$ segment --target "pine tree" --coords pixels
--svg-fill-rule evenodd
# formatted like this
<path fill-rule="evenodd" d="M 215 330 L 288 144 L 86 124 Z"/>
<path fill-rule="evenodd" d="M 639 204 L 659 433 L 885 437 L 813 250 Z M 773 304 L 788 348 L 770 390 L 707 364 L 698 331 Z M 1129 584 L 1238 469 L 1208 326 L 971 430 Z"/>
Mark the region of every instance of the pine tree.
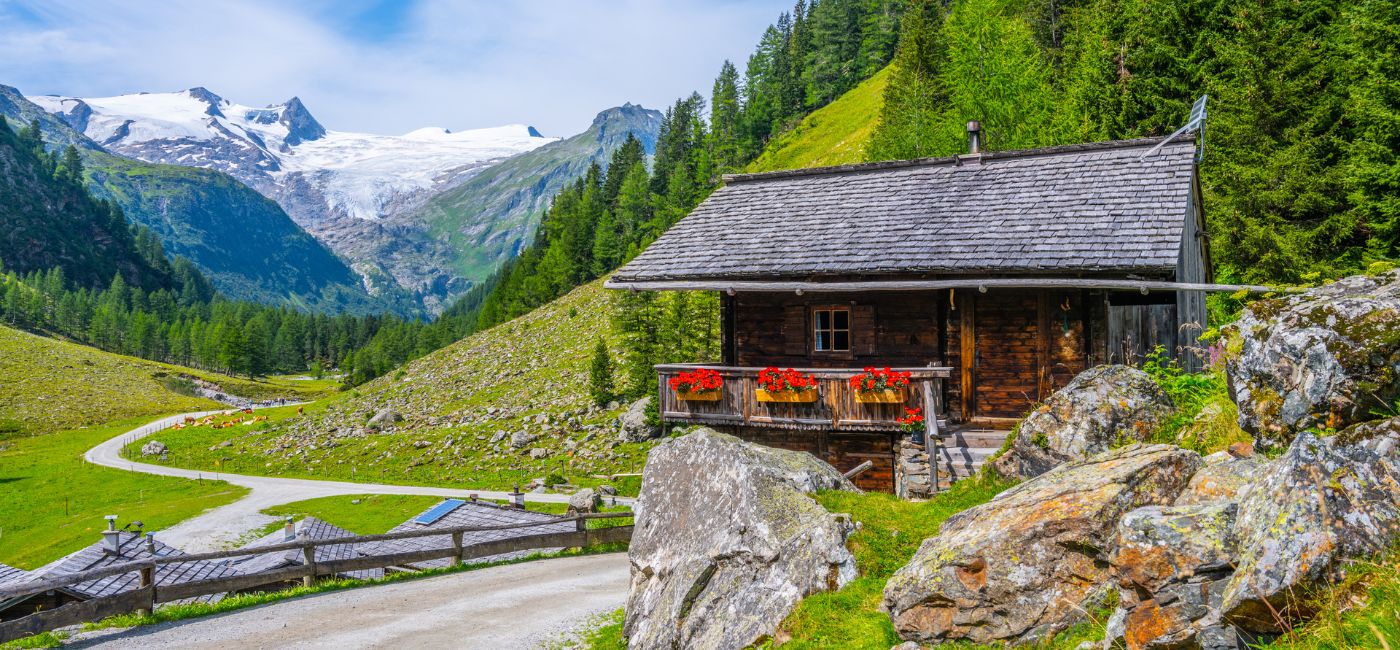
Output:
<path fill-rule="evenodd" d="M 614 398 L 613 372 L 611 355 L 606 342 L 603 338 L 599 337 L 596 343 L 593 357 L 590 367 L 590 394 L 595 404 L 602 407 Z"/>
<path fill-rule="evenodd" d="M 711 99 L 711 131 L 714 143 L 714 159 L 716 167 L 722 172 L 737 170 L 742 160 L 743 146 L 741 142 L 741 107 L 739 101 L 739 82 L 737 69 L 727 59 L 723 64 L 719 75 L 714 82 Z"/>
<path fill-rule="evenodd" d="M 940 68 L 946 58 L 946 48 L 941 31 L 940 4 L 935 0 L 911 0 L 902 17 L 899 43 L 892 66 L 893 72 L 885 91 L 879 121 L 872 135 L 866 156 L 871 160 L 907 159 L 935 155 L 941 114 L 949 94 L 940 76 Z"/>

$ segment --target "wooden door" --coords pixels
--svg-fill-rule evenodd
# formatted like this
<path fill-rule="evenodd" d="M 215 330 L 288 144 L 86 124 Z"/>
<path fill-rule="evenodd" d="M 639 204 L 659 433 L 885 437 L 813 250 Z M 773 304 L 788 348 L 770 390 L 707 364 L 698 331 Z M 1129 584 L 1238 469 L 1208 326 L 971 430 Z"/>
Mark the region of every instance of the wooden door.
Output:
<path fill-rule="evenodd" d="M 995 421 L 1021 418 L 1038 402 L 1042 401 L 1084 369 L 1087 364 L 1086 328 L 1083 296 L 1075 292 L 993 291 L 984 294 L 969 292 L 961 297 L 958 308 L 959 354 L 961 412 L 965 420 Z"/>

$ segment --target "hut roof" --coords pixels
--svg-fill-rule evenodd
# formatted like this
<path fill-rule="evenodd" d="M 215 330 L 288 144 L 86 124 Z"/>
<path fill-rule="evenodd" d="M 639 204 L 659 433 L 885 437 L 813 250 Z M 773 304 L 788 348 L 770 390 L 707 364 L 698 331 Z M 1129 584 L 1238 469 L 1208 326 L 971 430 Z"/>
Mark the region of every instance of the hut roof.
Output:
<path fill-rule="evenodd" d="M 26 571 L 1 563 L 0 564 L 0 585 L 10 582 L 21 580 L 30 575 Z"/>
<path fill-rule="evenodd" d="M 514 529 L 465 533 L 462 538 L 464 546 L 492 541 L 551 533 L 570 532 L 576 530 L 576 523 L 557 516 L 477 501 L 460 502 L 453 500 L 444 500 L 413 519 L 397 526 L 389 532 L 431 529 L 446 529 L 479 526 L 484 527 L 539 522 L 545 525 Z M 389 554 L 425 549 L 451 548 L 452 542 L 450 535 L 442 535 L 372 543 L 367 545 L 366 553 Z M 505 560 L 548 551 L 548 548 L 472 559 L 472 563 L 478 563 Z M 418 569 L 439 568 L 451 565 L 450 559 L 440 559 L 411 565 Z M 417 523 L 425 517 L 432 523 Z M 435 519 L 428 514 L 434 513 Z"/>
<path fill-rule="evenodd" d="M 68 574 L 155 557 L 186 555 L 183 551 L 156 541 L 154 554 L 148 551 L 145 539 L 133 533 L 121 532 L 119 539 L 120 554 L 114 555 L 105 551 L 103 542 L 98 542 L 34 571 L 31 575 L 34 579 Z M 158 565 L 154 576 L 156 585 L 171 585 L 234 575 L 240 573 L 225 562 L 195 561 Z M 139 577 L 135 571 L 66 587 L 62 590 L 78 598 L 95 598 L 113 595 L 139 587 Z M 196 600 L 217 601 L 221 596 L 206 596 Z"/>
<path fill-rule="evenodd" d="M 304 564 L 303 550 L 298 549 L 249 556 L 233 564 L 234 568 L 243 573 L 255 573 Z M 304 537 L 313 540 L 322 540 L 353 537 L 353 533 L 317 518 L 308 516 L 296 523 L 294 527 L 299 539 Z M 317 563 L 353 558 L 361 556 L 358 546 L 350 543 L 316 547 L 315 558 Z M 253 549 L 296 540 L 287 540 L 284 528 L 278 530 L 241 548 Z M 361 579 L 376 579 L 384 576 L 384 569 L 371 569 L 348 572 L 343 576 Z"/>
<path fill-rule="evenodd" d="M 1169 275 L 1175 268 L 1193 182 L 1195 148 L 1191 138 L 1175 139 L 1150 156 L 1142 155 L 1162 140 L 1156 138 L 1053 147 L 1044 149 L 733 176 L 699 206 L 613 276 L 612 282 L 726 279 L 737 280 L 938 275 L 1051 275 L 1076 273 Z"/>

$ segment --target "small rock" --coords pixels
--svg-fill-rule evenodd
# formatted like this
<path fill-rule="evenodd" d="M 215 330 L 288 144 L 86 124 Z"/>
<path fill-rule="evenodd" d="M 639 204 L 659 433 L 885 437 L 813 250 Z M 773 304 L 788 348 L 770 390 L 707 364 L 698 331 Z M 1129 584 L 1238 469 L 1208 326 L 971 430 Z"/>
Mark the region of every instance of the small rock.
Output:
<path fill-rule="evenodd" d="M 425 440 L 419 440 L 414 442 L 412 446 L 416 449 L 422 449 L 431 446 L 431 443 Z"/>
<path fill-rule="evenodd" d="M 602 499 L 592 488 L 585 488 L 578 491 L 569 498 L 568 513 L 593 513 L 598 511 L 602 505 Z"/>
<path fill-rule="evenodd" d="M 512 434 L 510 443 L 513 448 L 520 449 L 525 447 L 536 440 L 538 437 L 524 430 L 520 430 Z"/>
<path fill-rule="evenodd" d="M 535 448 L 530 450 L 529 454 L 528 454 L 531 459 L 541 459 L 548 458 L 551 454 L 550 450 L 543 448 Z"/>
<path fill-rule="evenodd" d="M 603 495 L 614 496 L 618 494 L 617 490 L 614 486 L 610 485 L 603 485 L 598 489 Z"/>
<path fill-rule="evenodd" d="M 403 419 L 396 411 L 386 407 L 377 412 L 367 423 L 367 426 L 374 428 L 384 428 L 399 422 Z"/>
<path fill-rule="evenodd" d="M 158 441 L 151 441 L 144 444 L 141 448 L 141 456 L 159 456 L 168 453 L 169 449 L 165 444 Z"/>

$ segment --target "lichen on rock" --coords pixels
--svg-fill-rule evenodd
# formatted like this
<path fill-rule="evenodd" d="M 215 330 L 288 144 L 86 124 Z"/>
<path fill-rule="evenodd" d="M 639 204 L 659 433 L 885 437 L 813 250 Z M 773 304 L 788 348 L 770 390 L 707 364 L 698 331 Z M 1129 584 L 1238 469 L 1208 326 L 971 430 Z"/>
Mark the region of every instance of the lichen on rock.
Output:
<path fill-rule="evenodd" d="M 1020 424 L 1010 449 L 993 461 L 993 467 L 1002 475 L 1009 478 L 1030 478 L 1039 475 L 1064 462 L 1086 458 L 1119 445 L 1147 440 L 1174 410 L 1169 396 L 1142 370 L 1124 365 L 1102 365 L 1082 372 L 1033 411 Z"/>

